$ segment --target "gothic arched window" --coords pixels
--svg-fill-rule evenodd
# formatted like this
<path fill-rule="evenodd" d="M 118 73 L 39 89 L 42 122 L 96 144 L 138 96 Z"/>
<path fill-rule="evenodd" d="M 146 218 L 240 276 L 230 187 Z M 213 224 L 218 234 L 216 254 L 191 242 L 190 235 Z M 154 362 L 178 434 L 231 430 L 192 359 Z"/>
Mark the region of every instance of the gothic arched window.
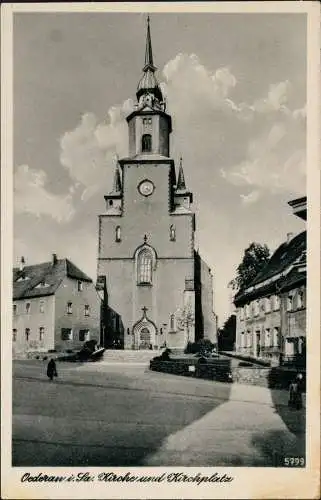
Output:
<path fill-rule="evenodd" d="M 151 134 L 144 134 L 142 137 L 142 152 L 151 152 L 152 148 L 152 138 Z"/>
<path fill-rule="evenodd" d="M 151 251 L 147 248 L 145 248 L 139 253 L 138 258 L 138 264 L 137 268 L 138 274 L 138 283 L 143 284 L 151 284 L 152 282 L 152 269 L 153 257 Z"/>
<path fill-rule="evenodd" d="M 176 226 L 172 225 L 170 227 L 170 241 L 175 241 L 176 239 L 176 232 L 175 227 Z"/>
<path fill-rule="evenodd" d="M 116 242 L 120 242 L 121 240 L 121 230 L 120 226 L 117 226 L 115 230 L 115 240 Z"/>

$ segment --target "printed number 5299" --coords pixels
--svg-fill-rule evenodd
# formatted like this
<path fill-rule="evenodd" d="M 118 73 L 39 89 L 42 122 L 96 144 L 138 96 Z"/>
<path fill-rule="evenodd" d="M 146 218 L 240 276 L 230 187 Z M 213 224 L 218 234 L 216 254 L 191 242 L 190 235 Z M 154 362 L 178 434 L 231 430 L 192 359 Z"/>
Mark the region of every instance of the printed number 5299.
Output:
<path fill-rule="evenodd" d="M 304 466 L 305 464 L 305 459 L 302 457 L 285 457 L 284 460 L 284 465 L 287 466 L 293 467 L 298 466 Z"/>

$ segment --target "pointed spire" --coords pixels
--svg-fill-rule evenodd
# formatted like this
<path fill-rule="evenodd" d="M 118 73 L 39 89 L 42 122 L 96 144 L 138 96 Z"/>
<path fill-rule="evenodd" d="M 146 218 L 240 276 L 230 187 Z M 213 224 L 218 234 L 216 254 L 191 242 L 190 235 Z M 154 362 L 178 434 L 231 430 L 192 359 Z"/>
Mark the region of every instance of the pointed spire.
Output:
<path fill-rule="evenodd" d="M 114 177 L 113 190 L 113 192 L 120 192 L 121 190 L 121 181 L 120 172 L 117 164 L 116 166 Z"/>
<path fill-rule="evenodd" d="M 150 29 L 150 18 L 148 14 L 147 19 L 147 28 L 146 41 L 145 60 L 145 64 L 144 71 L 149 67 L 154 72 L 156 68 L 154 67 L 153 60 L 152 47 Z"/>
<path fill-rule="evenodd" d="M 159 102 L 163 102 L 163 96 L 155 76 L 155 72 L 157 68 L 154 66 L 153 57 L 151 37 L 150 24 L 150 19 L 148 15 L 147 20 L 146 42 L 145 55 L 145 64 L 143 68 L 143 75 L 141 79 L 138 84 L 136 96 L 138 101 L 142 95 L 145 95 L 151 93 Z"/>
<path fill-rule="evenodd" d="M 186 187 L 184 175 L 182 163 L 182 157 L 180 157 L 179 171 L 178 173 L 177 190 L 186 190 Z"/>

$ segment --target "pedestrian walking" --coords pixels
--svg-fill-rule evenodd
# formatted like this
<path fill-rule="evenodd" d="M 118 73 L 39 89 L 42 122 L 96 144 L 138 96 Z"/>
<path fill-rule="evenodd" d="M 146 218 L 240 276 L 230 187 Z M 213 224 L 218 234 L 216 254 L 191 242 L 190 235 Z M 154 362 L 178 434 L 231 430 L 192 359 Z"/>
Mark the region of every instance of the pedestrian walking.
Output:
<path fill-rule="evenodd" d="M 48 378 L 52 381 L 54 377 L 56 377 L 58 376 L 56 367 L 56 363 L 55 363 L 54 359 L 50 359 L 50 360 L 47 367 L 47 374 Z"/>
<path fill-rule="evenodd" d="M 288 406 L 290 407 L 298 410 L 302 408 L 303 404 L 302 403 L 303 381 L 303 376 L 301 373 L 297 374 L 295 378 L 290 385 L 289 390 L 289 397 Z"/>

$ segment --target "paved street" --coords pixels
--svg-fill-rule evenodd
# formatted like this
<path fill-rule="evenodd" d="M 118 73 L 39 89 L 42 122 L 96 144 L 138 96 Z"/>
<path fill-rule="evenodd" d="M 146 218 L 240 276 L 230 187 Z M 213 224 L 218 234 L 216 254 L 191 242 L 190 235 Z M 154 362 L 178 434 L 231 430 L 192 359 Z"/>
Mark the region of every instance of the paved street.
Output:
<path fill-rule="evenodd" d="M 287 394 L 282 391 L 270 390 L 257 387 L 222 383 L 151 372 L 145 366 L 99 363 L 82 365 L 65 363 L 57 363 L 59 379 L 51 383 L 45 375 L 46 363 L 41 361 L 16 361 L 14 365 L 13 404 L 13 466 L 131 466 L 140 465 L 163 466 L 167 465 L 206 466 L 275 466 L 284 464 L 284 457 L 304 456 L 304 410 L 297 411 L 286 408 Z"/>

